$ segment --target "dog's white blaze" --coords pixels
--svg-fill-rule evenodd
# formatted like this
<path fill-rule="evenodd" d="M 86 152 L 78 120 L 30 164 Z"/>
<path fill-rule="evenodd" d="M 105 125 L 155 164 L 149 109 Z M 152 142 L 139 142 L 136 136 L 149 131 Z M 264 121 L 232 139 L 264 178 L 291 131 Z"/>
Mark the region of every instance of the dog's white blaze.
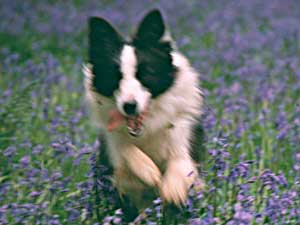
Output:
<path fill-rule="evenodd" d="M 120 58 L 121 65 L 119 66 L 122 68 L 120 68 L 123 75 L 123 79 L 131 79 L 135 77 L 135 76 L 137 61 L 133 46 L 125 45 L 124 46 L 121 53 Z"/>
<path fill-rule="evenodd" d="M 141 84 L 135 77 L 137 65 L 137 60 L 135 52 L 133 47 L 125 44 L 120 56 L 120 69 L 123 77 L 119 85 L 119 89 L 116 93 L 116 100 L 118 109 L 124 114 L 122 105 L 126 102 L 135 101 L 137 102 L 138 110 L 141 112 L 145 110 L 148 102 L 151 96 L 150 94 Z"/>

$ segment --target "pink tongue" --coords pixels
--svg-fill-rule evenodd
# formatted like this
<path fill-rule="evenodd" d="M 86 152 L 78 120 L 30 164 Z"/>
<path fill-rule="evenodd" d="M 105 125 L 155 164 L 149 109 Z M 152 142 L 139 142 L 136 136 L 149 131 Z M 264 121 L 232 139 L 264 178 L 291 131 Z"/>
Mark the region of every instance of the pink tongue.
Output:
<path fill-rule="evenodd" d="M 107 126 L 108 131 L 110 131 L 110 132 L 119 127 L 125 119 L 123 115 L 116 109 L 109 111 L 109 118 L 110 118 L 108 123 Z"/>
<path fill-rule="evenodd" d="M 134 130 L 134 132 L 136 132 L 141 129 L 142 125 L 142 122 L 147 113 L 147 111 L 145 111 L 142 115 L 135 117 L 127 118 L 122 115 L 117 109 L 114 109 L 109 112 L 109 120 L 107 126 L 108 131 L 112 132 L 112 131 L 121 126 L 124 121 L 126 120 L 128 128 L 132 130 Z"/>

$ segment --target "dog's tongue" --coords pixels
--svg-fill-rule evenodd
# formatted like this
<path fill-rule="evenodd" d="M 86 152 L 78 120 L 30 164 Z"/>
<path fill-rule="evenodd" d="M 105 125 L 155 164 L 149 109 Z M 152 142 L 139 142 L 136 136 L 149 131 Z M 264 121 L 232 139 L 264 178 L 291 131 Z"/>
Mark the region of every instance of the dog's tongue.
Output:
<path fill-rule="evenodd" d="M 127 126 L 130 134 L 134 136 L 139 136 L 142 132 L 142 123 L 146 112 L 141 115 L 134 117 L 125 117 L 116 109 L 109 111 L 109 121 L 107 127 L 108 131 L 110 131 L 110 132 L 116 129 L 122 125 L 123 121 L 125 121 L 126 119 Z"/>
<path fill-rule="evenodd" d="M 107 127 L 108 131 L 112 131 L 120 126 L 121 126 L 121 125 L 125 118 L 124 117 L 117 109 L 116 109 L 109 111 L 109 119 L 110 117 Z"/>

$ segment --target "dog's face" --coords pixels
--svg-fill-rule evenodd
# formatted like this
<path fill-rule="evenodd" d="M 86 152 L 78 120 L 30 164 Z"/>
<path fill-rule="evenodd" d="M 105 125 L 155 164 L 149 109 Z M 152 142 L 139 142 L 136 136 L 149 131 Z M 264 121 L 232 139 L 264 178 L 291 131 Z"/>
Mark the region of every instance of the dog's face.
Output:
<path fill-rule="evenodd" d="M 147 111 L 149 105 L 152 100 L 157 98 L 168 90 L 174 82 L 176 69 L 172 62 L 172 55 L 171 57 L 172 47 L 171 40 L 166 33 L 165 25 L 159 10 L 154 10 L 146 15 L 138 27 L 137 31 L 130 41 L 126 41 L 108 22 L 101 18 L 91 17 L 89 23 L 89 58 L 94 76 L 92 82 L 93 87 L 99 94 L 113 99 L 119 111 L 126 117 L 137 117 Z"/>

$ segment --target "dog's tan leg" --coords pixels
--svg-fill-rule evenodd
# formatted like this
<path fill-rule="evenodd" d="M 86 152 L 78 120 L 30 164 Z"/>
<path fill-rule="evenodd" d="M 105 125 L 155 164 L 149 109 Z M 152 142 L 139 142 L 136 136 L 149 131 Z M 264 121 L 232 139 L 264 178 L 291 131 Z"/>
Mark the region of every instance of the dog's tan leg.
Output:
<path fill-rule="evenodd" d="M 151 187 L 159 187 L 161 183 L 161 172 L 151 159 L 144 153 L 140 149 L 133 145 L 129 145 L 122 148 L 122 163 L 118 165 L 115 169 L 114 174 L 114 183 L 117 188 L 120 195 L 127 195 L 132 203 L 140 210 L 146 208 L 148 204 L 150 204 L 152 200 L 151 196 L 149 200 L 147 197 L 151 192 L 154 196 L 155 195 Z"/>
<path fill-rule="evenodd" d="M 161 180 L 161 173 L 157 166 L 154 163 L 148 156 L 137 147 L 133 145 L 131 145 L 124 148 L 122 154 L 126 164 L 133 174 L 137 176 L 140 180 L 150 186 L 160 186 Z"/>
<path fill-rule="evenodd" d="M 173 203 L 179 206 L 185 202 L 189 189 L 197 179 L 197 189 L 202 189 L 204 185 L 200 178 L 198 177 L 198 173 L 194 163 L 193 163 L 191 159 L 187 158 L 188 159 L 180 158 L 176 158 L 170 160 L 165 174 L 162 181 L 161 192 L 162 197 L 166 202 Z"/>
<path fill-rule="evenodd" d="M 128 197 L 130 201 L 129 204 L 132 203 L 139 211 L 144 209 L 151 204 L 152 201 L 156 195 L 154 189 L 155 191 L 155 188 L 147 187 L 144 182 L 143 182 L 134 175 L 133 176 L 132 171 L 130 171 L 128 167 L 118 167 L 114 172 L 114 178 L 113 180 L 121 198 L 122 200 L 123 196 L 124 196 Z M 128 202 L 123 202 L 128 205 Z"/>

